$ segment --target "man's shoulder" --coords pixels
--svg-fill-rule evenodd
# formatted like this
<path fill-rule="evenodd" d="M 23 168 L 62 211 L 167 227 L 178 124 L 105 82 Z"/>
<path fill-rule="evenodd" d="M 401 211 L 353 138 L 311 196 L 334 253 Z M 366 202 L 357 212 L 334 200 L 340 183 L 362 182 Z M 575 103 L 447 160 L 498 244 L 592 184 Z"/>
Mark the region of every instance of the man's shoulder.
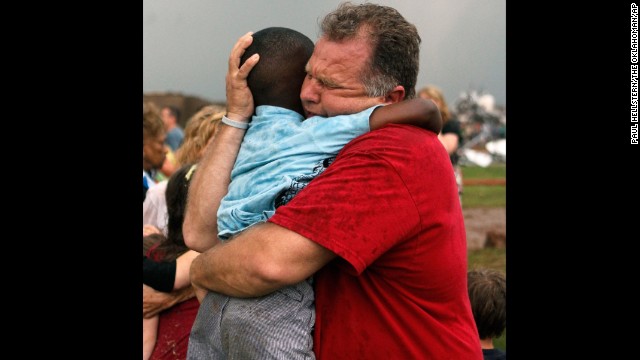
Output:
<path fill-rule="evenodd" d="M 436 134 L 432 132 L 415 126 L 403 124 L 389 124 L 379 129 L 371 131 L 356 139 L 367 143 L 375 142 L 379 143 L 408 144 L 416 143 L 425 144 L 437 144 L 439 141 Z"/>
<path fill-rule="evenodd" d="M 379 129 L 367 133 L 358 137 L 345 146 L 341 154 L 343 156 L 360 154 L 362 156 L 374 156 L 380 158 L 400 166 L 404 164 L 411 166 L 415 166 L 415 161 L 428 161 L 431 163 L 435 162 L 450 166 L 450 159 L 444 148 L 435 133 L 410 125 L 389 124 Z"/>

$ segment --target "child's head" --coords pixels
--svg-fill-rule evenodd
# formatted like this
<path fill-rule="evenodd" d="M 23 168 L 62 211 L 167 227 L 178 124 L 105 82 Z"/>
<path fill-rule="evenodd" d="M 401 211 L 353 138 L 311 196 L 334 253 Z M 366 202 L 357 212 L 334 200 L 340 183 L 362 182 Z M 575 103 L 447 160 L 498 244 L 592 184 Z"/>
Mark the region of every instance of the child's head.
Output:
<path fill-rule="evenodd" d="M 167 238 L 156 249 L 162 253 L 165 261 L 172 261 L 180 255 L 188 250 L 184 240 L 184 236 L 182 230 L 182 224 L 183 224 L 189 185 L 193 177 L 196 165 L 192 164 L 188 164 L 181 167 L 170 176 L 165 192 L 165 196 L 167 207 Z"/>
<path fill-rule="evenodd" d="M 305 66 L 313 51 L 315 45 L 308 37 L 292 29 L 280 27 L 269 27 L 254 33 L 252 43 L 241 57 L 241 65 L 251 56 L 257 52 L 260 56 L 259 61 L 249 74 L 247 81 L 252 93 L 255 106 L 266 105 L 279 106 L 303 113 L 300 97 L 301 86 L 306 75 Z"/>
<path fill-rule="evenodd" d="M 487 269 L 475 269 L 468 272 L 468 289 L 473 315 L 476 323 L 480 339 L 498 338 L 502 334 L 506 326 L 506 279 L 504 274 L 498 271 Z"/>

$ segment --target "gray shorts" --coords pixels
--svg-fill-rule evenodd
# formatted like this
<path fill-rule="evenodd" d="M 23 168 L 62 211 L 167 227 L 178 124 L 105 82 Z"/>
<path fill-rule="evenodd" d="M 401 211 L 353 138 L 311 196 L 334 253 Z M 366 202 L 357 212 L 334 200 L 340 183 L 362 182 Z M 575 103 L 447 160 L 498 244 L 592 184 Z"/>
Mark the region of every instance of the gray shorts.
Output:
<path fill-rule="evenodd" d="M 190 335 L 187 359 L 301 359 L 314 360 L 312 333 L 315 319 L 313 284 L 311 279 L 281 289 L 263 297 L 251 298 L 233 298 L 213 292 L 208 293 L 201 304 Z"/>

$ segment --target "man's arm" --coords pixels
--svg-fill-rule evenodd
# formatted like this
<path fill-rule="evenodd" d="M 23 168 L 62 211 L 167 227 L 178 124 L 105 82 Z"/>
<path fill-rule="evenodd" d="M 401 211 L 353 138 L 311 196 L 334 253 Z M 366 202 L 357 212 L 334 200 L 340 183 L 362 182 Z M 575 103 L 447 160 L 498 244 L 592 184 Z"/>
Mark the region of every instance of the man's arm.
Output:
<path fill-rule="evenodd" d="M 374 110 L 370 117 L 370 129 L 375 130 L 380 128 L 389 123 L 414 125 L 433 132 L 437 134 L 442 130 L 442 120 L 440 112 L 436 104 L 431 99 L 415 98 L 414 99 L 402 101 L 379 107 Z"/>
<path fill-rule="evenodd" d="M 188 247 L 199 252 L 205 251 L 218 243 L 217 213 L 221 200 L 227 192 L 231 174 L 244 134 L 245 130 L 230 126 L 223 123 L 213 139 L 207 147 L 203 158 L 199 161 L 198 168 L 190 185 L 183 229 L 185 242 Z M 257 54 L 246 60 L 244 64 L 239 66 L 240 58 L 253 39 L 250 32 L 239 39 L 232 50 L 229 60 L 229 67 L 226 79 L 227 105 L 227 117 L 232 120 L 247 123 L 253 113 L 254 108 L 252 95 L 247 85 L 246 79 L 250 71 L 259 59 Z"/>
<path fill-rule="evenodd" d="M 194 286 L 204 288 L 234 297 L 252 297 L 265 295 L 282 287 L 300 282 L 313 274 L 337 255 L 303 236 L 273 223 L 265 222 L 251 227 L 239 234 L 230 241 L 212 248 L 203 253 L 194 260 L 191 267 L 191 280 Z"/>

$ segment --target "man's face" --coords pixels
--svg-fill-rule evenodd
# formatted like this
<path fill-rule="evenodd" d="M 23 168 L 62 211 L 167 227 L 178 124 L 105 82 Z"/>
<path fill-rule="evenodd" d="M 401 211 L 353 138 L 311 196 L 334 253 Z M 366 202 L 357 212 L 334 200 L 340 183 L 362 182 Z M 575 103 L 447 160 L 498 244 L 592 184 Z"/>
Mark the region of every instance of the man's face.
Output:
<path fill-rule="evenodd" d="M 173 118 L 169 109 L 167 108 L 163 108 L 161 111 L 161 117 L 165 126 L 165 128 L 167 128 L 172 124 L 173 120 Z"/>
<path fill-rule="evenodd" d="M 331 42 L 321 37 L 316 44 L 313 53 L 306 66 L 307 75 L 303 83 L 300 95 L 307 118 L 316 115 L 327 117 L 339 115 L 357 113 L 376 104 L 385 103 L 385 97 L 378 97 L 372 98 L 366 95 L 365 88 L 358 77 L 371 55 L 370 45 L 365 40 L 350 40 L 339 42 Z"/>
<path fill-rule="evenodd" d="M 162 135 L 156 137 L 152 137 L 145 140 L 143 144 L 143 169 L 147 170 L 154 169 L 160 169 L 165 161 L 167 150 L 164 144 L 167 135 L 163 133 Z"/>

